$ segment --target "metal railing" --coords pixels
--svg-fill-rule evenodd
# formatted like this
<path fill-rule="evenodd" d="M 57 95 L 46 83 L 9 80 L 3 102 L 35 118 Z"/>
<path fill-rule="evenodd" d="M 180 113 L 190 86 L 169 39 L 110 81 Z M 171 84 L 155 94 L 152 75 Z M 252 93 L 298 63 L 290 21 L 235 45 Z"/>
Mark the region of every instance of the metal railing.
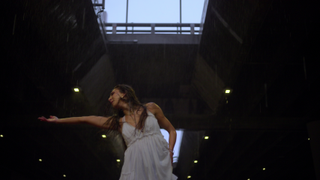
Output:
<path fill-rule="evenodd" d="M 200 23 L 198 24 L 186 23 L 103 23 L 104 27 L 106 27 L 106 30 L 107 34 L 186 34 L 195 35 L 199 34 L 200 30 Z"/>

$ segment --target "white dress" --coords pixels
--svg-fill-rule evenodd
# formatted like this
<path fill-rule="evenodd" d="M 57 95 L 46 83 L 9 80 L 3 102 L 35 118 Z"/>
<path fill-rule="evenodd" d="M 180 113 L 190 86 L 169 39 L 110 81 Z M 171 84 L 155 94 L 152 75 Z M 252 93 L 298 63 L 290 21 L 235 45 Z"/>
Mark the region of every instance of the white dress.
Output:
<path fill-rule="evenodd" d="M 168 149 L 168 144 L 161 133 L 159 125 L 157 120 L 151 112 L 147 111 L 148 114 L 143 131 L 136 129 L 125 121 L 125 117 L 123 117 L 121 121 L 123 122 L 122 131 L 122 135 L 124 139 L 127 146 L 124 156 L 124 163 L 121 172 L 120 180 L 176 180 L 177 178 L 172 172 L 172 166 L 171 162 L 170 153 Z"/>

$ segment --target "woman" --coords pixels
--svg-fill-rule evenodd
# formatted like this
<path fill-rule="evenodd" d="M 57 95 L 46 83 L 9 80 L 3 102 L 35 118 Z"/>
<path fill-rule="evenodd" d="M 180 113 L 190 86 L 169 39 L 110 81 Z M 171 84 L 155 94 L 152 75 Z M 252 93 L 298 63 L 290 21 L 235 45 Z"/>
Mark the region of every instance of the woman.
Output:
<path fill-rule="evenodd" d="M 176 130 L 164 115 L 160 107 L 154 103 L 141 104 L 136 96 L 134 91 L 130 86 L 121 84 L 114 87 L 108 99 L 116 113 L 112 116 L 108 117 L 94 116 L 72 117 L 68 118 L 58 118 L 52 115 L 48 120 L 44 117 L 39 117 L 39 119 L 49 122 L 62 123 L 88 123 L 109 130 L 116 130 L 120 132 L 127 146 L 124 156 L 124 163 L 121 172 L 120 180 L 174 180 L 178 178 L 172 174 L 173 150 L 176 139 Z M 169 146 L 163 137 L 160 131 L 159 125 L 168 131 L 169 135 Z"/>

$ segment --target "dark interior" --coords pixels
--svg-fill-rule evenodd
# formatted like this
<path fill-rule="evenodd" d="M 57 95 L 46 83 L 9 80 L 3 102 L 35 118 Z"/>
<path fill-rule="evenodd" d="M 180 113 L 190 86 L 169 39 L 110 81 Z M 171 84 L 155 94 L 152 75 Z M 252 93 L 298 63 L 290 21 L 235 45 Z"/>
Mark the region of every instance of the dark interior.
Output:
<path fill-rule="evenodd" d="M 319 7 L 315 1 L 255 0 L 209 1 L 200 35 L 198 44 L 173 44 L 110 43 L 101 33 L 93 4 L 90 0 L 67 1 L 43 1 L 14 0 L 6 2 L 2 26 L 4 58 L 1 65 L 2 91 L 2 117 L 0 121 L 0 140 L 1 168 L 0 179 L 108 179 L 113 180 L 119 179 L 125 147 L 119 133 L 114 137 L 100 138 L 105 131 L 86 124 L 52 124 L 39 121 L 37 117 L 53 115 L 60 117 L 95 115 L 108 115 L 108 97 L 115 84 L 130 84 L 134 89 L 141 102 L 156 102 L 176 129 L 184 130 L 179 159 L 173 170 L 180 180 L 189 178 L 199 180 L 211 179 L 224 180 L 272 180 L 295 179 L 312 180 L 319 179 L 320 163 L 319 159 L 320 126 L 307 125 L 319 120 L 319 95 L 317 85 L 319 81 L 320 35 Z M 75 86 L 80 87 L 80 93 L 72 92 Z M 223 92 L 228 88 L 232 89 L 230 95 Z M 309 138 L 313 132 L 318 139 Z M 318 146 L 311 146 L 312 141 Z M 207 140 L 203 136 L 210 136 Z M 115 159 L 121 159 L 120 163 Z"/>

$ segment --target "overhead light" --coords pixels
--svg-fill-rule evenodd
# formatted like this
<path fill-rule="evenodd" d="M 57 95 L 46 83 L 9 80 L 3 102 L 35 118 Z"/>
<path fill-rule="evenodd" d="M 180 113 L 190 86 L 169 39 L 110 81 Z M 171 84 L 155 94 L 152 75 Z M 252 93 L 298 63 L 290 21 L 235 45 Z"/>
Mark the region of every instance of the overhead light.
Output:
<path fill-rule="evenodd" d="M 115 161 L 120 162 L 120 159 L 118 159 Z"/>
<path fill-rule="evenodd" d="M 42 159 L 39 159 L 39 162 L 42 162 Z"/>
<path fill-rule="evenodd" d="M 233 91 L 234 90 L 228 87 L 227 87 L 223 89 L 224 93 L 227 95 L 232 93 Z"/>
<path fill-rule="evenodd" d="M 246 180 L 250 180 L 250 178 L 249 178 Z"/>
<path fill-rule="evenodd" d="M 64 175 L 63 173 L 63 177 L 66 177 L 65 173 Z"/>
<path fill-rule="evenodd" d="M 198 163 L 198 161 L 196 160 L 194 160 L 194 163 Z"/>
<path fill-rule="evenodd" d="M 310 140 L 310 138 L 307 139 Z"/>
<path fill-rule="evenodd" d="M 102 137 L 102 138 L 106 138 L 107 136 L 103 134 Z"/>
<path fill-rule="evenodd" d="M 189 179 L 192 177 L 190 175 L 186 177 Z"/>
<path fill-rule="evenodd" d="M 209 136 L 205 136 L 204 139 L 209 139 Z"/>
<path fill-rule="evenodd" d="M 266 168 L 263 168 L 263 170 L 266 170 Z"/>
<path fill-rule="evenodd" d="M 75 91 L 73 92 L 79 92 L 80 91 L 79 88 L 75 87 L 73 90 Z"/>
<path fill-rule="evenodd" d="M 1 137 L 3 137 L 2 133 L 0 136 Z"/>

